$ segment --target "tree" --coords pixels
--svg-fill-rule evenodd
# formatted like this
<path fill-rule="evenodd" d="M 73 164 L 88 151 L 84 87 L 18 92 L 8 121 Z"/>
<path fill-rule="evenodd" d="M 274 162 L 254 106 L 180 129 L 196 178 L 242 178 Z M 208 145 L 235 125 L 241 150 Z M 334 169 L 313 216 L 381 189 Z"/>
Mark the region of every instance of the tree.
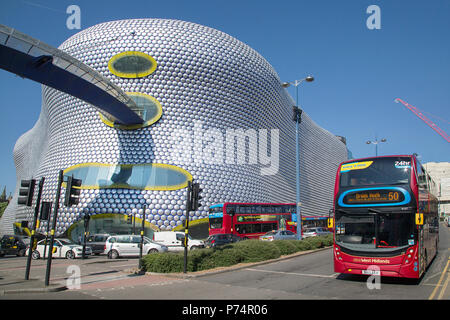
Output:
<path fill-rule="evenodd" d="M 1 195 L 0 196 L 0 202 L 4 202 L 7 201 L 6 194 L 6 186 L 5 186 Z"/>

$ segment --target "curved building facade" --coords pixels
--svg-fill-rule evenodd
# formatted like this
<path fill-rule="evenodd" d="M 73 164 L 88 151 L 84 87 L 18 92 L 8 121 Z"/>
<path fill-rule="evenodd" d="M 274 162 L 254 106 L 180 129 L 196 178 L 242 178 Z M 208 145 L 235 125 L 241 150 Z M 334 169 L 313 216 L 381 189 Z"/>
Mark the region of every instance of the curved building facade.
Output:
<path fill-rule="evenodd" d="M 32 219 L 32 209 L 16 204 L 21 179 L 46 177 L 41 200 L 54 201 L 59 170 L 83 180 L 79 205 L 67 208 L 60 204 L 56 233 L 61 234 L 71 230 L 84 214 L 91 214 L 95 232 L 118 232 L 129 213 L 142 217 L 143 206 L 147 206 L 146 219 L 152 230 L 171 230 L 183 223 L 187 180 L 193 179 L 203 187 L 203 206 L 190 216 L 192 220 L 207 218 L 208 205 L 222 202 L 295 202 L 295 124 L 292 120 L 292 107 L 295 103 L 287 92 L 274 69 L 260 54 L 242 42 L 220 31 L 190 22 L 159 19 L 138 19 L 108 22 L 93 26 L 71 37 L 58 48 L 91 67 L 124 90 L 136 103 L 139 109 L 135 110 L 144 120 L 143 124 L 128 126 L 119 125 L 93 107 L 74 97 L 44 86 L 42 90 L 42 110 L 36 125 L 17 140 L 14 155 L 18 181 L 14 197 L 1 219 L 1 233 L 12 233 L 14 223 Z M 335 172 L 339 163 L 347 159 L 347 148 L 337 137 L 320 127 L 304 111 L 300 127 L 300 157 L 302 213 L 306 215 L 326 215 L 332 204 Z M 43 223 L 40 231 L 45 231 L 47 224 Z M 72 239 L 78 233 L 73 230 Z"/>

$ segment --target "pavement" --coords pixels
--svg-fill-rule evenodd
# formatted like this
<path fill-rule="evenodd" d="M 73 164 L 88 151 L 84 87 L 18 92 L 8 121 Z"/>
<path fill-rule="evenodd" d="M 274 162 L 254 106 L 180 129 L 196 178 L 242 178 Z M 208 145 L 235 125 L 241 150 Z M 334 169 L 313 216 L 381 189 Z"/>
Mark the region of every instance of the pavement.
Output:
<path fill-rule="evenodd" d="M 97 275 L 95 280 L 93 275 L 82 275 L 83 287 L 87 286 L 91 283 L 106 281 L 116 281 L 122 283 L 132 283 L 141 281 L 144 279 L 138 280 L 138 275 L 144 275 L 161 278 L 165 279 L 170 278 L 182 279 L 197 278 L 205 276 L 218 274 L 235 270 L 252 267 L 293 258 L 299 256 L 322 250 L 330 249 L 330 247 L 299 252 L 289 255 L 283 256 L 279 258 L 253 263 L 244 263 L 228 267 L 222 267 L 203 271 L 182 273 L 158 273 L 150 272 L 142 273 L 139 269 L 126 267 L 121 270 L 117 270 L 114 274 L 104 276 L 102 275 Z M 16 276 L 10 273 L 0 275 L 0 298 L 5 295 L 10 294 L 33 293 L 45 293 L 65 291 L 69 289 L 66 284 L 66 279 L 58 278 L 57 280 L 51 279 L 49 285 L 45 287 L 45 282 L 43 278 L 33 277 L 26 281 L 23 277 Z M 106 260 L 101 263 L 112 263 L 118 260 Z"/>
<path fill-rule="evenodd" d="M 60 284 L 50 284 L 49 286 L 45 286 L 45 281 L 41 279 L 32 279 L 26 280 L 23 278 L 8 278 L 9 279 L 0 278 L 0 297 L 6 294 L 34 293 L 57 292 L 62 291 L 68 288 L 64 285 Z"/>
<path fill-rule="evenodd" d="M 90 290 L 95 290 L 108 287 L 127 287 L 139 285 L 150 284 L 156 285 L 178 280 L 186 280 L 204 277 L 241 269 L 252 268 L 257 266 L 294 258 L 299 256 L 330 249 L 329 247 L 319 249 L 300 252 L 274 259 L 253 263 L 240 264 L 229 267 L 224 267 L 196 272 L 180 273 L 154 273 L 150 272 L 144 273 L 140 272 L 137 267 L 130 267 L 129 264 L 136 266 L 135 261 L 129 261 L 125 260 L 121 261 L 114 260 L 92 261 L 88 264 L 102 264 L 108 265 L 109 271 L 99 272 L 83 273 L 81 277 L 82 285 L 83 289 Z M 0 275 L 0 300 L 7 295 L 20 294 L 53 293 L 68 290 L 67 283 L 68 276 L 55 275 L 51 280 L 49 286 L 45 286 L 42 274 L 33 276 L 33 271 L 30 280 L 25 280 L 22 273 L 2 272 Z M 433 292 L 429 299 L 432 300 L 450 299 L 450 288 L 449 284 L 450 274 L 450 259 L 447 253 L 439 264 L 440 271 L 434 276 L 437 283 Z M 59 261 L 64 267 L 66 262 Z M 81 260 L 76 262 L 81 264 Z"/>

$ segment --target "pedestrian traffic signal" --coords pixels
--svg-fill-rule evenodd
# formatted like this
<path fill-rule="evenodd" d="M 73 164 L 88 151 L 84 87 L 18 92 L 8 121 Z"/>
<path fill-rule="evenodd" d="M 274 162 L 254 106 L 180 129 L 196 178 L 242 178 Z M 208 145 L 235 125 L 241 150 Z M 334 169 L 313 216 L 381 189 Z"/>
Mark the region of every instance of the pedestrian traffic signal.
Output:
<path fill-rule="evenodd" d="M 67 178 L 66 187 L 64 205 L 68 207 L 69 206 L 77 205 L 79 201 L 79 196 L 81 191 L 79 188 L 82 184 L 82 180 L 73 178 L 73 176 L 70 176 Z"/>
<path fill-rule="evenodd" d="M 192 186 L 192 209 L 193 211 L 197 211 L 202 205 L 200 202 L 200 201 L 203 197 L 199 194 L 201 193 L 203 189 L 201 188 L 200 187 L 199 183 L 194 183 Z"/>
<path fill-rule="evenodd" d="M 21 187 L 19 190 L 18 204 L 21 205 L 31 206 L 34 193 L 34 190 L 36 181 L 33 179 L 29 180 L 21 180 Z"/>

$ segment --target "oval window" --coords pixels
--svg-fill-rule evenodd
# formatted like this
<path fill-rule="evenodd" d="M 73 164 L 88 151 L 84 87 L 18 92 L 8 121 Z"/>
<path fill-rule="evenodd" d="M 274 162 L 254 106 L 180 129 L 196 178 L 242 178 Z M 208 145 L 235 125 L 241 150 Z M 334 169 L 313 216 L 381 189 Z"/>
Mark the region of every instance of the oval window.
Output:
<path fill-rule="evenodd" d="M 187 187 L 188 181 L 192 181 L 192 177 L 190 173 L 179 167 L 171 165 L 155 163 L 141 164 L 112 164 L 90 163 L 84 163 L 72 166 L 64 170 L 64 175 L 73 175 L 74 178 L 83 180 L 80 189 L 95 189 L 118 188 L 130 189 L 153 190 L 177 190 Z"/>
<path fill-rule="evenodd" d="M 142 52 L 136 51 L 127 51 L 115 55 L 109 60 L 108 65 L 110 72 L 119 77 L 124 78 L 139 78 L 144 77 L 152 73 L 156 70 L 157 64 L 154 58 Z"/>
<path fill-rule="evenodd" d="M 144 127 L 152 125 L 160 119 L 162 115 L 162 107 L 158 100 L 153 97 L 149 95 L 137 92 L 129 92 L 125 93 L 136 103 L 137 108 L 131 109 L 138 114 L 144 121 L 144 123 L 135 125 L 131 125 L 127 126 L 118 124 L 104 115 L 100 113 L 100 116 L 103 122 L 109 126 L 120 129 L 130 130 L 134 129 L 138 129 Z"/>

